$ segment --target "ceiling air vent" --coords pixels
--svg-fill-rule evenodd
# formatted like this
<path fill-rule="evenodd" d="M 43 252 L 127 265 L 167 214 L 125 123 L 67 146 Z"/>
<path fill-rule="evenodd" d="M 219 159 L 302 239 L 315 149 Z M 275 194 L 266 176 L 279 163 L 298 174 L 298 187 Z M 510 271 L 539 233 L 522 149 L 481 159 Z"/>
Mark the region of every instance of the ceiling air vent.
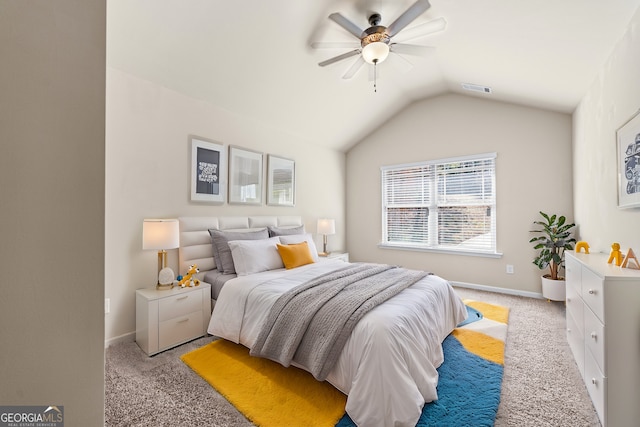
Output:
<path fill-rule="evenodd" d="M 490 87 L 473 84 L 466 83 L 462 83 L 462 88 L 469 91 L 480 92 L 490 94 L 492 91 Z"/>

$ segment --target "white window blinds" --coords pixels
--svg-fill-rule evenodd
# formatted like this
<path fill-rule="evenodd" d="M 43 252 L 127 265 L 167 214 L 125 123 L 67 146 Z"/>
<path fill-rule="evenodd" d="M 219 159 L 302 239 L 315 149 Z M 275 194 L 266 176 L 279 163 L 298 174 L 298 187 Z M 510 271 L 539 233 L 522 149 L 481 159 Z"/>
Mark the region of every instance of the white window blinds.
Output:
<path fill-rule="evenodd" d="M 495 211 L 495 153 L 462 158 L 449 159 L 406 165 L 388 166 L 382 168 L 383 233 L 383 245 L 450 250 L 457 251 L 495 252 L 496 248 L 495 232 L 496 228 Z"/>

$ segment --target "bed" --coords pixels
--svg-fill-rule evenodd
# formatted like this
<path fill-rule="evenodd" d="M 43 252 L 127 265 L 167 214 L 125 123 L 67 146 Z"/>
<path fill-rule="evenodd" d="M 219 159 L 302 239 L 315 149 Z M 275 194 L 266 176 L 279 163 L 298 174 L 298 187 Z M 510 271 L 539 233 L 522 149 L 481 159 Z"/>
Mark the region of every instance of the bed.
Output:
<path fill-rule="evenodd" d="M 424 404 L 437 399 L 437 368 L 443 361 L 442 341 L 467 315 L 466 308 L 447 281 L 430 273 L 367 312 L 354 326 L 326 376 L 326 380 L 347 395 L 346 411 L 358 426 L 415 426 Z M 263 229 L 275 229 L 284 234 L 268 238 L 298 244 L 302 238 L 315 251 L 311 235 L 302 231 L 304 226 L 300 217 L 289 216 L 284 217 L 221 217 L 217 218 L 191 217 L 180 218 L 181 241 L 180 254 L 180 272 L 193 263 L 199 266 L 199 278 L 206 281 L 217 280 L 219 285 L 212 291 L 213 311 L 208 330 L 210 334 L 241 344 L 251 349 L 264 341 L 264 324 L 268 322 L 272 308 L 277 305 L 283 294 L 319 278 L 340 275 L 342 271 L 359 269 L 363 271 L 373 266 L 347 263 L 337 260 L 315 257 L 313 262 L 292 269 L 274 268 L 275 260 L 270 261 L 257 250 L 249 254 L 250 263 L 238 256 L 238 273 L 224 275 L 224 268 L 216 265 L 210 228 L 231 233 L 258 233 Z M 270 242 L 238 242 L 230 239 L 232 248 L 258 248 Z M 291 364 L 312 371 L 294 359 Z M 258 258 L 258 266 L 246 267 Z"/>

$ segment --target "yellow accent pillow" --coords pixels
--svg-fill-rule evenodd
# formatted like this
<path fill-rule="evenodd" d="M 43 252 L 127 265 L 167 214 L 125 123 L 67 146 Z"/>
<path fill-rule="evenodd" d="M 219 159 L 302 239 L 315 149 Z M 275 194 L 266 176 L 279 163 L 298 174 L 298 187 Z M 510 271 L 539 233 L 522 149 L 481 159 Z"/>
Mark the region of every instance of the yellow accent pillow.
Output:
<path fill-rule="evenodd" d="M 283 245 L 281 244 L 277 244 L 277 249 L 282 259 L 286 269 L 290 269 L 309 264 L 314 262 L 313 258 L 310 252 L 308 243 L 304 241 L 299 243 Z"/>

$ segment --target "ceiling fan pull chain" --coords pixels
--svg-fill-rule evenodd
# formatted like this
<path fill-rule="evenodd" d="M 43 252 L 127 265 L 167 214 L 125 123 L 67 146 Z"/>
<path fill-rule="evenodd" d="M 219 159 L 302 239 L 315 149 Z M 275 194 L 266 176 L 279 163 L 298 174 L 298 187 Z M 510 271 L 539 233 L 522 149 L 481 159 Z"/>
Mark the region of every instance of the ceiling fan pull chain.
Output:
<path fill-rule="evenodd" d="M 374 93 L 377 93 L 377 65 L 378 61 L 376 60 L 374 60 Z"/>

